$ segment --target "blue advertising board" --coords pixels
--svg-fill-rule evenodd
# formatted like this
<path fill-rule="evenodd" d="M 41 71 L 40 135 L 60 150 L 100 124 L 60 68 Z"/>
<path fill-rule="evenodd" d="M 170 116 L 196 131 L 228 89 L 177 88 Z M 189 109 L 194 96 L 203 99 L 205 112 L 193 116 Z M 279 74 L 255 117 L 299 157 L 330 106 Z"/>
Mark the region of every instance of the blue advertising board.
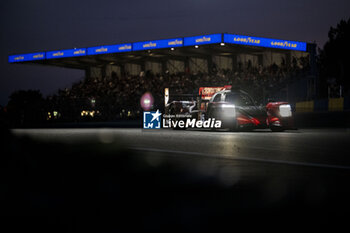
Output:
<path fill-rule="evenodd" d="M 58 58 L 71 57 L 82 56 L 86 55 L 86 49 L 84 48 L 80 48 L 78 49 L 74 49 L 62 50 L 52 51 L 46 52 L 46 59 L 53 59 Z"/>
<path fill-rule="evenodd" d="M 209 44 L 217 44 L 223 42 L 227 43 L 243 45 L 264 47 L 282 49 L 303 51 L 307 51 L 307 43 L 303 42 L 257 37 L 229 34 L 223 34 L 214 34 L 197 36 L 191 37 L 168 39 L 156 40 L 140 42 L 121 44 L 100 46 L 87 48 L 72 49 L 43 52 L 31 53 L 14 55 L 10 55 L 7 60 L 11 63 L 31 61 L 36 60 L 51 59 L 82 56 L 89 55 L 94 55 L 110 53 L 129 52 L 131 51 L 146 50 L 168 48 Z"/>
<path fill-rule="evenodd" d="M 273 39 L 257 37 L 244 36 L 240 35 L 228 34 L 224 34 L 224 42 L 226 43 L 230 43 L 244 45 L 256 46 L 273 48 L 284 49 L 293 50 L 306 51 L 306 49 L 307 43 L 303 42 L 290 41 L 286 40 Z"/>
<path fill-rule="evenodd" d="M 88 51 L 87 50 L 88 55 L 92 55 L 103 54 L 112 53 L 125 52 L 132 51 L 132 44 L 119 44 L 115 45 L 110 45 L 94 47 L 91 47 L 87 49 Z"/>
<path fill-rule="evenodd" d="M 199 45 L 206 44 L 221 43 L 222 41 L 222 34 L 210 34 L 212 35 L 208 35 L 189 37 L 185 37 L 184 40 L 184 45 L 187 46 Z"/>
<path fill-rule="evenodd" d="M 9 56 L 8 61 L 11 63 L 18 62 L 22 62 L 36 60 L 41 60 L 45 59 L 45 52 L 39 52 L 37 53 L 21 54 L 17 55 L 13 55 Z"/>
<path fill-rule="evenodd" d="M 133 43 L 133 49 L 134 51 L 143 50 L 157 49 L 166 48 L 170 48 L 183 46 L 183 39 L 181 38 L 176 38 L 174 39 L 168 39 L 149 41 L 141 42 L 137 42 Z"/>

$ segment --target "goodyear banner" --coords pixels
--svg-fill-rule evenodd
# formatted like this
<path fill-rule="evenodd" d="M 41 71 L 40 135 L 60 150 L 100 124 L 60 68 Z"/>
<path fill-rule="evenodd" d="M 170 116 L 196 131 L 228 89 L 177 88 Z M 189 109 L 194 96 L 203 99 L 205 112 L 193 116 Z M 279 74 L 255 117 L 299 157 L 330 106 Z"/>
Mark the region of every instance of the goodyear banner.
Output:
<path fill-rule="evenodd" d="M 157 40 L 151 41 L 139 42 L 133 43 L 133 49 L 134 51 L 143 50 L 157 49 L 166 48 L 170 48 L 183 46 L 183 39 L 181 38 L 174 38 L 176 39 L 171 39 Z"/>
<path fill-rule="evenodd" d="M 206 44 L 221 43 L 222 41 L 222 34 L 214 34 L 210 35 L 205 35 L 201 36 L 189 37 L 184 38 L 184 45 L 187 46 L 199 45 Z"/>
<path fill-rule="evenodd" d="M 45 52 L 39 52 L 37 53 L 31 53 L 27 54 L 13 55 L 9 56 L 8 61 L 11 63 L 18 62 L 22 62 L 36 60 L 40 60 L 45 59 Z"/>
<path fill-rule="evenodd" d="M 84 48 L 80 48 L 78 49 L 74 49 L 62 50 L 52 51 L 46 52 L 46 59 L 54 59 L 58 58 L 71 57 L 82 56 L 86 55 L 86 49 Z"/>
<path fill-rule="evenodd" d="M 272 39 L 257 37 L 244 36 L 240 35 L 228 34 L 224 34 L 224 42 L 227 43 L 255 46 L 274 48 L 281 49 L 295 50 L 302 51 L 306 51 L 306 49 L 307 43 L 303 42 L 290 41 L 286 40 Z"/>
<path fill-rule="evenodd" d="M 33 53 L 15 55 L 11 55 L 7 58 L 10 63 L 31 61 L 34 60 L 51 59 L 82 56 L 89 55 L 94 55 L 110 53 L 126 52 L 144 50 L 181 47 L 184 46 L 196 46 L 208 44 L 218 44 L 222 42 L 234 44 L 265 47 L 271 48 L 306 51 L 307 43 L 294 41 L 247 36 L 231 34 L 219 34 L 214 34 L 180 38 L 158 40 L 121 44 L 92 47 L 85 49 L 85 48 L 62 50 L 58 50 L 54 51 Z"/>
<path fill-rule="evenodd" d="M 118 44 L 116 45 L 108 45 L 104 46 L 92 47 L 88 48 L 88 55 L 104 54 L 111 53 L 127 52 L 132 51 L 132 44 Z"/>

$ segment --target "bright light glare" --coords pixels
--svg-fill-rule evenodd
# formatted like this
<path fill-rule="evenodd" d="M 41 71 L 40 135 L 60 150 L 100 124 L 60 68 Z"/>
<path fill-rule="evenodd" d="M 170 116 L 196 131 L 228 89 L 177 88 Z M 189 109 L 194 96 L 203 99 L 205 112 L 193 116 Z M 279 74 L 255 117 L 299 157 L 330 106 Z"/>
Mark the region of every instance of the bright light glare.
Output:
<path fill-rule="evenodd" d="M 197 45 L 195 45 L 195 48 L 199 48 L 199 46 Z"/>
<path fill-rule="evenodd" d="M 222 42 L 222 43 L 219 44 L 222 46 L 224 46 L 226 44 Z"/>
<path fill-rule="evenodd" d="M 144 111 L 148 111 L 152 108 L 154 100 L 152 94 L 150 92 L 146 92 L 141 98 L 140 102 L 141 106 L 142 107 Z"/>
<path fill-rule="evenodd" d="M 224 104 L 226 105 L 222 105 L 223 108 L 235 108 L 235 105 L 228 105 Z"/>
<path fill-rule="evenodd" d="M 288 117 L 292 116 L 291 107 L 290 105 L 280 105 L 279 107 L 280 115 L 283 117 Z"/>
<path fill-rule="evenodd" d="M 229 105 L 226 104 L 222 105 L 224 117 L 235 117 L 236 115 L 235 109 L 235 105 Z"/>

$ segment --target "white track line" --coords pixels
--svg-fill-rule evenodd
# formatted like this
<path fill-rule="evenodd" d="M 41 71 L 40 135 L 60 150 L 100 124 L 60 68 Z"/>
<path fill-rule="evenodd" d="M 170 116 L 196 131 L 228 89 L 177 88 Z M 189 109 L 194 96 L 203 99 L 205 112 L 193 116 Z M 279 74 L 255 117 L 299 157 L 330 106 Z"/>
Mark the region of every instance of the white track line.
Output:
<path fill-rule="evenodd" d="M 174 150 L 161 149 L 137 147 L 132 147 L 131 150 L 143 151 L 152 152 L 159 152 L 177 154 L 183 154 L 209 157 L 229 159 L 234 160 L 245 161 L 260 162 L 267 163 L 280 164 L 298 166 L 315 167 L 320 168 L 324 168 L 341 169 L 350 170 L 350 166 L 333 165 L 327 164 L 316 163 L 300 162 L 292 161 L 278 160 L 264 159 L 256 158 L 252 158 L 236 156 L 233 157 L 229 155 L 213 154 L 208 154 L 197 152 L 178 151 Z"/>

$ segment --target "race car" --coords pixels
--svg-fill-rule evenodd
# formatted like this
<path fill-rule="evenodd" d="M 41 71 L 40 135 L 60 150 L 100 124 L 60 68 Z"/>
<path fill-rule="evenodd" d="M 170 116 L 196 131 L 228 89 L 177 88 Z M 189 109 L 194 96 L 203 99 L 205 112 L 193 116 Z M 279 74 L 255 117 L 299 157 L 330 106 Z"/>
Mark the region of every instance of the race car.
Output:
<path fill-rule="evenodd" d="M 249 94 L 242 90 L 224 89 L 214 94 L 209 101 L 206 113 L 206 118 L 213 118 L 221 120 L 224 128 L 228 128 L 232 130 L 249 129 L 258 129 L 269 128 L 273 131 L 282 131 L 286 129 L 294 129 L 291 107 L 287 102 L 270 102 L 265 106 L 257 104 L 249 95 Z"/>
<path fill-rule="evenodd" d="M 226 86 L 222 87 L 203 87 L 199 88 L 199 94 L 196 100 L 187 101 L 183 100 L 179 101 L 172 101 L 166 105 L 166 113 L 175 114 L 181 114 L 188 117 L 196 118 L 199 120 L 203 120 L 212 119 L 221 120 L 223 128 L 229 129 L 233 131 L 240 130 L 260 129 L 269 128 L 273 131 L 282 131 L 286 129 L 295 129 L 293 119 L 291 107 L 288 102 L 274 102 L 270 101 L 267 105 L 260 105 L 246 92 L 239 89 L 235 89 L 230 86 Z"/>

